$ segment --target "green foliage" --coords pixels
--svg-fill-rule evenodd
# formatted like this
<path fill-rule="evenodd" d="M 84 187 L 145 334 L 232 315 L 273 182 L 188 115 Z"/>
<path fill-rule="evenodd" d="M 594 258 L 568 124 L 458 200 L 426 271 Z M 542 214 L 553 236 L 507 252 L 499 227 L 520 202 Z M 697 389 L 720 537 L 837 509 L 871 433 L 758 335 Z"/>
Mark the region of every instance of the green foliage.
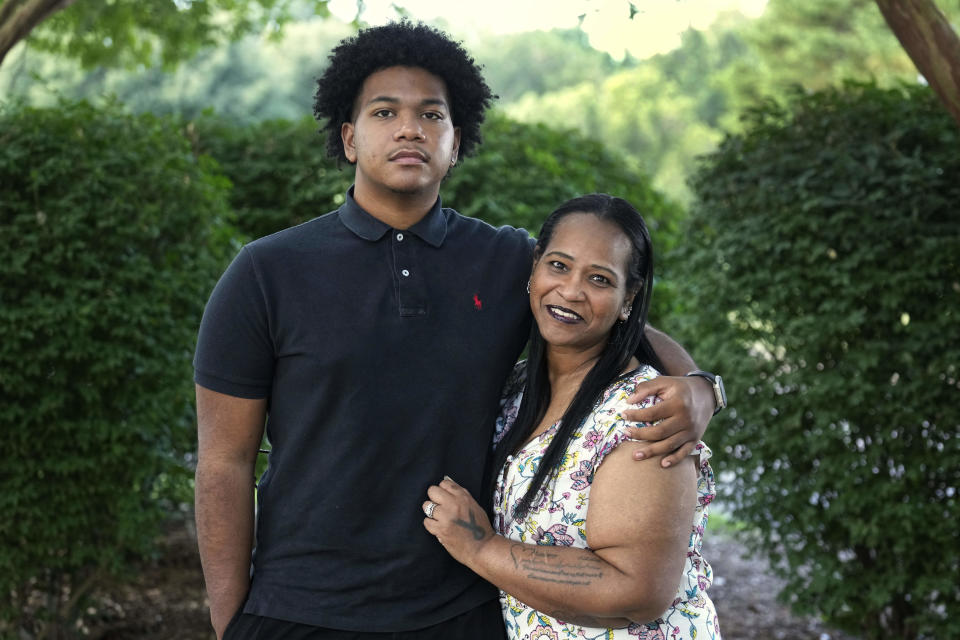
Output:
<path fill-rule="evenodd" d="M 233 184 L 229 202 L 235 212 L 235 225 L 246 240 L 252 240 L 306 221 L 335 209 L 344 202 L 344 193 L 353 182 L 353 169 L 344 161 L 342 169 L 338 168 L 335 161 L 327 156 L 316 122 L 310 117 L 295 122 L 276 120 L 246 127 L 227 122 L 208 114 L 186 128 L 196 152 L 214 157 Z"/>
<path fill-rule="evenodd" d="M 681 46 L 673 51 L 604 74 L 596 73 L 571 84 L 540 94 L 529 93 L 507 105 L 506 110 L 513 117 L 526 122 L 562 123 L 600 141 L 610 148 L 633 159 L 652 177 L 655 186 L 680 202 L 690 199 L 685 180 L 696 156 L 712 150 L 721 138 L 720 124 L 734 101 L 725 85 L 717 81 L 724 69 L 749 55 L 748 45 L 740 35 L 751 23 L 738 13 L 725 14 L 709 31 L 688 30 L 682 35 Z"/>
<path fill-rule="evenodd" d="M 197 159 L 173 122 L 151 116 L 129 116 L 114 106 L 101 112 L 84 103 L 40 110 L 11 105 L 0 111 L 0 324 L 0 424 L 6 449 L 0 480 L 0 636 L 17 634 L 18 626 L 65 625 L 81 605 L 84 594 L 103 576 L 123 569 L 133 557 L 150 551 L 160 519 L 179 503 L 189 501 L 188 454 L 195 445 L 190 358 L 203 304 L 228 257 L 221 222 L 228 214 L 225 181 L 206 157 Z"/>
<path fill-rule="evenodd" d="M 659 70 L 663 83 L 676 86 L 678 91 L 693 101 L 693 111 L 697 120 L 712 128 L 719 127 L 722 118 L 730 113 L 730 104 L 734 97 L 730 95 L 730 85 L 723 81 L 723 72 L 730 67 L 750 57 L 751 51 L 743 35 L 751 29 L 751 22 L 738 13 L 723 14 L 706 32 L 688 28 L 681 36 L 681 45 L 669 52 L 655 56 L 646 63 Z"/>
<path fill-rule="evenodd" d="M 739 35 L 746 45 L 744 53 L 719 70 L 712 84 L 724 87 L 730 109 L 722 122 L 727 128 L 738 129 L 736 117 L 744 110 L 771 96 L 784 100 L 797 85 L 811 91 L 839 85 L 848 80 L 876 82 L 881 87 L 894 87 L 906 82 L 917 82 L 918 72 L 894 34 L 890 30 L 873 0 L 808 0 L 801 2 L 786 0 L 770 0 L 764 14 L 741 30 Z M 960 18 L 960 8 L 941 2 L 940 6 L 955 18 Z"/>
<path fill-rule="evenodd" d="M 763 532 L 766 550 L 789 583 L 785 592 L 796 609 L 818 612 L 867 638 L 958 638 L 960 554 L 955 524 L 960 518 L 960 343 L 956 327 L 960 326 L 960 131 L 928 89 L 883 90 L 870 85 L 850 85 L 845 89 L 795 96 L 786 108 L 771 102 L 749 113 L 743 134 L 729 137 L 703 161 L 691 184 L 697 198 L 688 221 L 678 281 L 687 310 L 684 341 L 704 364 L 723 370 L 732 409 L 716 418 L 709 435 L 721 453 L 718 468 L 736 475 L 725 491 L 736 516 Z"/>
<path fill-rule="evenodd" d="M 575 132 L 554 130 L 545 126 L 518 123 L 494 111 L 483 126 L 484 142 L 476 154 L 454 169 L 440 188 L 444 204 L 495 225 L 509 224 L 536 232 L 548 214 L 564 200 L 588 192 L 605 191 L 628 199 L 643 213 L 650 226 L 658 256 L 666 256 L 675 244 L 681 210 L 652 189 L 648 179 L 625 159 Z M 309 119 L 292 122 L 278 120 L 244 128 L 208 115 L 186 127 L 196 152 L 213 156 L 233 183 L 231 203 L 236 215 L 235 225 L 246 239 L 258 238 L 331 211 L 343 203 L 343 194 L 353 181 L 353 169 L 344 162 L 340 170 L 333 159 L 327 157 L 315 122 Z M 652 318 L 664 318 L 672 302 L 668 263 L 660 260 L 657 271 L 659 276 Z"/>
<path fill-rule="evenodd" d="M 493 90 L 504 102 L 511 102 L 528 93 L 540 94 L 606 77 L 630 63 L 616 63 L 610 55 L 593 49 L 588 41 L 586 33 L 579 29 L 539 31 L 487 37 L 469 48 L 477 60 L 483 64 L 485 77 Z"/>
<path fill-rule="evenodd" d="M 0 70 L 0 86 L 9 85 L 10 92 L 38 106 L 52 104 L 61 99 L 103 101 L 103 96 L 113 96 L 134 112 L 171 113 L 187 118 L 199 118 L 205 110 L 213 109 L 219 118 L 244 123 L 280 118 L 295 119 L 311 112 L 316 79 L 326 65 L 326 53 L 343 38 L 355 33 L 355 28 L 332 18 L 291 24 L 285 27 L 282 40 L 268 40 L 252 35 L 226 45 L 203 50 L 173 72 L 157 66 L 135 72 L 119 69 L 99 69 L 86 73 L 77 62 L 55 58 L 33 50 L 23 51 Z"/>
<path fill-rule="evenodd" d="M 739 114 L 770 97 L 782 99 L 797 85 L 810 91 L 840 84 L 844 79 L 871 80 L 888 87 L 918 80 L 916 69 L 884 21 L 873 0 L 770 0 L 764 15 L 752 21 L 735 12 L 724 14 L 706 31 L 690 29 L 683 34 L 680 47 L 623 69 L 614 67 L 587 77 L 573 76 L 565 85 L 519 96 L 504 106 L 511 116 L 526 122 L 541 122 L 574 128 L 639 162 L 652 177 L 656 187 L 683 203 L 691 197 L 685 183 L 698 155 L 713 150 L 725 131 L 739 131 Z M 960 11 L 943 4 L 951 17 L 960 18 Z M 531 65 L 528 76 L 536 76 L 540 68 Z"/>
<path fill-rule="evenodd" d="M 493 112 L 484 126 L 484 142 L 476 156 L 468 159 L 453 171 L 442 187 L 443 196 L 462 213 L 484 219 L 494 225 L 508 224 L 536 231 L 550 212 L 564 200 L 589 192 L 608 191 L 630 200 L 642 211 L 657 213 L 668 207 L 662 196 L 654 191 L 638 170 L 622 157 L 607 151 L 603 145 L 574 131 L 554 129 L 541 124 L 526 124 L 515 121 L 498 112 Z M 654 220 L 650 222 L 655 230 L 659 221 Z M 672 219 L 661 221 L 669 225 Z"/>
<path fill-rule="evenodd" d="M 694 99 L 682 93 L 656 66 L 644 64 L 639 67 L 539 96 L 530 93 L 506 108 L 510 116 L 526 122 L 560 123 L 639 161 L 652 177 L 657 187 L 679 199 L 685 198 L 684 178 L 687 164 L 698 154 L 712 150 L 720 137 L 720 133 L 698 121 L 698 105 Z"/>
<path fill-rule="evenodd" d="M 812 90 L 836 85 L 845 79 L 874 80 L 883 87 L 918 81 L 915 68 L 883 20 L 873 0 L 770 0 L 764 15 L 753 21 L 736 12 L 727 12 L 705 31 L 689 29 L 676 50 L 641 61 L 630 59 L 620 62 L 591 47 L 580 29 L 480 37 L 469 45 L 508 114 L 517 119 L 577 130 L 635 161 L 652 179 L 656 187 L 682 203 L 691 197 L 685 183 L 697 155 L 713 150 L 725 131 L 739 131 L 739 114 L 768 97 L 783 99 L 794 84 Z M 46 104 L 61 95 L 73 99 L 115 95 L 132 109 L 197 117 L 205 108 L 243 123 L 279 118 L 294 119 L 310 112 L 314 77 L 323 70 L 327 50 L 357 27 L 329 18 L 285 25 L 282 40 L 250 36 L 239 42 L 202 51 L 171 74 L 156 66 L 132 71 L 97 69 L 85 74 L 77 66 L 34 50 L 14 56 L 0 70 L 0 91 L 27 98 L 34 104 Z M 294 0 L 243 0 L 226 17 L 253 13 L 247 24 L 262 25 L 267 13 L 257 8 L 267 4 L 290 16 Z M 940 6 L 953 20 L 960 20 L 960 5 L 940 2 Z M 115 50 L 111 66 L 124 66 L 123 57 Z M 76 23 L 55 32 L 64 39 Z M 193 2 L 190 11 L 199 11 L 209 3 Z M 176 54 L 185 56 L 194 49 L 180 47 Z M 81 12 L 78 2 L 67 11 Z M 311 0 L 302 15 L 310 14 Z M 89 7 L 82 11 L 108 11 Z M 100 53 L 109 58 L 110 47 Z"/>
<path fill-rule="evenodd" d="M 159 59 L 165 68 L 170 68 L 194 55 L 202 49 L 264 29 L 274 32 L 295 17 L 304 17 L 304 13 L 328 15 L 327 0 L 208 0 L 204 1 L 154 0 L 146 4 L 141 0 L 113 0 L 109 2 L 77 2 L 54 14 L 35 29 L 29 38 L 30 45 L 40 50 L 75 59 L 88 69 L 104 66 L 134 67 L 154 64 Z"/>
<path fill-rule="evenodd" d="M 566 199 L 592 192 L 607 192 L 628 200 L 642 213 L 649 226 L 657 255 L 658 282 L 650 317 L 655 323 L 665 316 L 673 301 L 669 276 L 670 265 L 659 258 L 667 255 L 676 242 L 681 210 L 653 189 L 648 178 L 621 155 L 609 151 L 600 143 L 576 132 L 559 130 L 540 125 L 518 123 L 495 112 L 484 126 L 484 143 L 476 154 L 454 170 L 441 189 L 445 203 L 464 214 L 484 219 L 494 225 L 508 224 L 528 229 L 535 234 L 548 214 Z"/>

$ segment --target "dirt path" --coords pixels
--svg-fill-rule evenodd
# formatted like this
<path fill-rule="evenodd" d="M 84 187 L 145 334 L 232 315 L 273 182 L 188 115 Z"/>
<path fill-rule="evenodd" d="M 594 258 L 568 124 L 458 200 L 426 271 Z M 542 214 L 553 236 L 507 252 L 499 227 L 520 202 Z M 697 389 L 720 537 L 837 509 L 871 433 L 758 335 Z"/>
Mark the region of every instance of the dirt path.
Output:
<path fill-rule="evenodd" d="M 87 610 L 85 630 L 89 637 L 98 640 L 212 640 L 213 636 L 209 629 L 202 579 L 193 534 L 187 527 L 178 527 L 166 537 L 160 558 L 144 568 L 133 584 L 99 594 L 99 604 Z M 715 583 L 709 592 L 716 605 L 724 640 L 857 640 L 854 636 L 845 635 L 823 625 L 814 619 L 791 616 L 785 607 L 776 602 L 776 595 L 783 583 L 769 573 L 766 561 L 752 556 L 745 547 L 727 535 L 708 532 L 704 546 L 704 555 L 714 567 Z"/>
<path fill-rule="evenodd" d="M 764 558 L 756 557 L 743 545 L 727 534 L 711 532 L 708 528 L 704 538 L 703 554 L 714 569 L 714 584 L 708 592 L 716 607 L 724 640 L 856 640 L 856 636 L 852 636 L 827 627 L 814 618 L 794 616 L 775 598 L 785 583 L 770 572 L 768 563 Z"/>

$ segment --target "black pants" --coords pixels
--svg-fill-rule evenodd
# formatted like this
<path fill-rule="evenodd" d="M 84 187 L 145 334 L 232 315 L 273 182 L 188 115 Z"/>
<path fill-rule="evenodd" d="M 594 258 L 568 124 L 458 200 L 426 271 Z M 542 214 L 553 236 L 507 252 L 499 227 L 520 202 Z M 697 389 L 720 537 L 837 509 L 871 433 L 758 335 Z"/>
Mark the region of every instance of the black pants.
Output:
<path fill-rule="evenodd" d="M 400 632 L 369 632 L 347 631 L 323 628 L 254 615 L 238 613 L 230 622 L 223 636 L 223 640 L 504 640 L 506 636 L 499 601 L 495 599 L 453 618 L 423 629 Z"/>

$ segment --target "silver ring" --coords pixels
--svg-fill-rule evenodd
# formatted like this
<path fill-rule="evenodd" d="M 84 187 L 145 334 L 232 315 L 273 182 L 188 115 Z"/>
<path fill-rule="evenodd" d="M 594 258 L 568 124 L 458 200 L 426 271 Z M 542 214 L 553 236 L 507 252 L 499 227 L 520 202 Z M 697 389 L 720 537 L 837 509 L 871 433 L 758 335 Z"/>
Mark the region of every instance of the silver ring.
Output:
<path fill-rule="evenodd" d="M 424 512 L 427 518 L 433 518 L 433 514 L 436 507 L 438 506 L 437 503 L 431 501 L 424 509 Z"/>

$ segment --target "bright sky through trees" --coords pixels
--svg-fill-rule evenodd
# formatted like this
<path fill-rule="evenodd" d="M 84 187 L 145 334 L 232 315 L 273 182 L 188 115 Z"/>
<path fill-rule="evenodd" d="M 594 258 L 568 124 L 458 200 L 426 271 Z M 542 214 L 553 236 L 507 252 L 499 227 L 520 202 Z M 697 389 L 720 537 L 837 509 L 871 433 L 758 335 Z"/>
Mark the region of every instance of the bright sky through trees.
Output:
<path fill-rule="evenodd" d="M 456 34 L 465 37 L 483 33 L 499 34 L 544 29 L 576 27 L 582 18 L 582 28 L 588 35 L 592 46 L 620 59 L 626 51 L 641 59 L 679 46 L 681 33 L 689 27 L 705 30 L 722 11 L 737 10 L 749 17 L 760 16 L 768 0 L 632 0 L 637 12 L 633 19 L 629 19 L 631 4 L 629 0 L 488 0 L 482 2 L 455 2 L 443 3 L 432 0 L 364 0 L 361 18 L 371 25 L 382 24 L 398 16 L 395 5 L 402 7 L 414 18 L 429 21 L 439 18 L 445 21 Z M 357 14 L 357 0 L 332 0 L 329 7 L 335 16 L 347 21 L 352 20 Z"/>

